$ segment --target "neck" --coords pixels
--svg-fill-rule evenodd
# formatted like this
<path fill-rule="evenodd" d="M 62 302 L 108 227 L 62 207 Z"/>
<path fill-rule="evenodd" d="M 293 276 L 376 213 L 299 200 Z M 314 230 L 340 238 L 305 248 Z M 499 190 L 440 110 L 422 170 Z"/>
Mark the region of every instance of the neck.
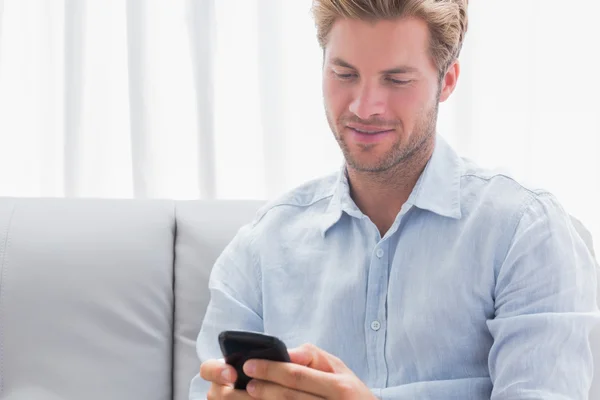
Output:
<path fill-rule="evenodd" d="M 408 199 L 433 152 L 435 144 L 435 138 L 426 142 L 398 164 L 384 171 L 374 172 L 360 171 L 348 166 L 348 174 L 351 196 L 358 207 L 377 227 L 382 238 L 390 228 L 404 204 Z"/>

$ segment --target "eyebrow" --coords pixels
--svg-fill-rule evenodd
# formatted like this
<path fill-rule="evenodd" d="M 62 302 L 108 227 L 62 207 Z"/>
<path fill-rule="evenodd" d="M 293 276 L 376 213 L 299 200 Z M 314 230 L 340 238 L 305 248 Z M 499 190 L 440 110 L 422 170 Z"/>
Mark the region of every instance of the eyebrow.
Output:
<path fill-rule="evenodd" d="M 381 74 L 387 74 L 389 75 L 394 74 L 398 74 L 411 73 L 418 72 L 418 69 L 410 66 L 400 66 L 382 71 L 381 70 Z M 357 70 L 357 68 L 345 61 L 337 57 L 332 60 L 332 64 L 342 67 Z"/>
<path fill-rule="evenodd" d="M 419 71 L 415 68 L 410 66 L 400 66 L 398 67 L 382 71 L 382 74 L 397 74 L 412 73 L 417 72 Z"/>
<path fill-rule="evenodd" d="M 337 57 L 332 60 L 332 64 L 342 67 L 356 70 L 356 68 L 350 64 L 340 58 Z"/>

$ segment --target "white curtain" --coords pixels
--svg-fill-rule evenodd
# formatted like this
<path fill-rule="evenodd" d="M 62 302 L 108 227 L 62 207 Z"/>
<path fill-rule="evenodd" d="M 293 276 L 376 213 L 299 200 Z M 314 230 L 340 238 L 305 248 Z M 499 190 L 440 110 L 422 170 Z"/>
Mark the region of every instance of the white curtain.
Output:
<path fill-rule="evenodd" d="M 324 119 L 320 83 L 321 53 L 316 41 L 309 0 L 0 0 L 0 196 L 19 196 L 175 198 L 270 198 L 307 180 L 337 169 L 343 159 Z M 600 239 L 600 87 L 599 2 L 588 0 L 499 0 L 470 2 L 470 28 L 461 58 L 462 72 L 457 91 L 441 108 L 439 131 L 459 152 L 485 166 L 502 169 L 520 179 L 548 189 Z"/>

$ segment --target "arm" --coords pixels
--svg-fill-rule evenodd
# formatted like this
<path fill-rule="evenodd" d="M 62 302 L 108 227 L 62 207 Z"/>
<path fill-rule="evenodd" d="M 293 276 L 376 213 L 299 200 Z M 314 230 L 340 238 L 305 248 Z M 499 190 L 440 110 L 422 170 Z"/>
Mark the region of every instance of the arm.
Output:
<path fill-rule="evenodd" d="M 196 344 L 197 353 L 201 362 L 222 357 L 218 342 L 218 335 L 221 331 L 232 329 L 247 330 L 263 332 L 262 313 L 262 300 L 260 284 L 260 270 L 251 249 L 252 239 L 252 229 L 249 225 L 242 228 L 236 236 L 219 257 L 212 269 L 209 281 L 210 300 Z M 189 400 L 205 399 L 211 383 L 204 380 L 197 374 L 191 383 Z"/>
<path fill-rule="evenodd" d="M 542 195 L 533 199 L 523 213 L 504 261 L 497 272 L 495 295 L 496 316 L 487 323 L 494 340 L 489 356 L 490 375 L 493 383 L 492 400 L 533 399 L 587 399 L 593 373 L 592 356 L 589 343 L 589 335 L 598 320 L 596 297 L 596 269 L 594 260 L 566 214 L 550 195 Z"/>

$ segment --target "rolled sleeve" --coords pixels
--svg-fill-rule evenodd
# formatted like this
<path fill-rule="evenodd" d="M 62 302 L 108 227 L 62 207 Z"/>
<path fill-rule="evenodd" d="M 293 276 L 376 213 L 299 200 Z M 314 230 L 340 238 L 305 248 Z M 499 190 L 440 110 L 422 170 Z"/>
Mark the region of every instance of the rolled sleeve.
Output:
<path fill-rule="evenodd" d="M 589 336 L 599 320 L 596 296 L 597 284 L 596 264 L 590 251 L 575 229 L 569 216 L 551 195 L 543 194 L 533 196 L 530 202 L 523 210 L 512 241 L 505 258 L 497 273 L 495 293 L 495 318 L 488 321 L 488 327 L 494 340 L 489 356 L 490 375 L 493 383 L 492 400 L 525 399 L 587 399 L 593 375 L 593 364 Z"/>

